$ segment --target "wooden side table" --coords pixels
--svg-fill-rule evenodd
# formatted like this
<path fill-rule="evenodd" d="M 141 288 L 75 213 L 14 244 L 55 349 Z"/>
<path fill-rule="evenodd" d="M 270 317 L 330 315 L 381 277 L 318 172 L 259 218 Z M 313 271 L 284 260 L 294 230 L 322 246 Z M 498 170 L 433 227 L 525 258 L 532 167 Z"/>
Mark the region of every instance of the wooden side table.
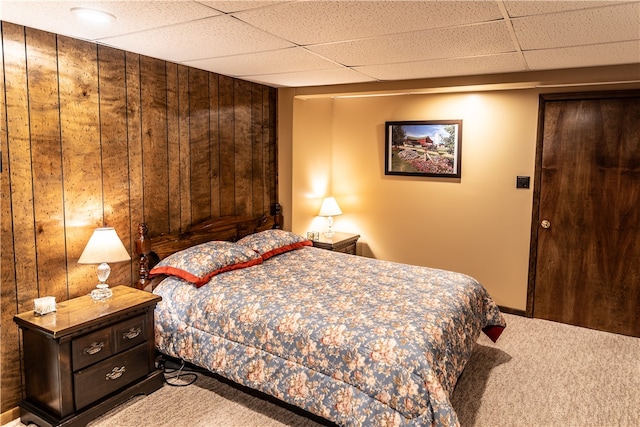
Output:
<path fill-rule="evenodd" d="M 105 301 L 95 301 L 88 295 L 58 303 L 56 312 L 37 317 L 32 311 L 16 315 L 14 320 L 22 330 L 25 384 L 24 398 L 20 403 L 21 421 L 25 424 L 34 423 L 40 426 L 82 426 L 135 395 L 152 393 L 163 385 L 163 372 L 155 367 L 154 307 L 161 300 L 159 296 L 127 286 L 112 287 L 113 296 Z"/>
<path fill-rule="evenodd" d="M 333 238 L 328 238 L 321 232 L 319 240 L 313 241 L 313 246 L 316 247 L 333 251 L 356 255 L 356 243 L 360 236 L 361 235 L 339 232 L 334 232 Z"/>

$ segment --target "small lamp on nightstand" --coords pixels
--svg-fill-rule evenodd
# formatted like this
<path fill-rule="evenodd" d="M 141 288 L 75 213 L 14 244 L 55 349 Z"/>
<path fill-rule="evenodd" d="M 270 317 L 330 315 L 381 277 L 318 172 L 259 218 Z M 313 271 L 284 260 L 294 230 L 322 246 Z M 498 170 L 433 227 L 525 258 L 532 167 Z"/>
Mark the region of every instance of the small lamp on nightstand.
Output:
<path fill-rule="evenodd" d="M 128 253 L 113 227 L 104 227 L 102 228 L 96 228 L 78 261 L 79 264 L 99 264 L 97 271 L 98 278 L 100 282 L 97 286 L 91 293 L 93 299 L 99 301 L 106 300 L 112 296 L 112 292 L 106 282 L 109 276 L 111 269 L 107 263 L 114 263 L 128 261 L 131 259 Z"/>
<path fill-rule="evenodd" d="M 333 216 L 337 216 L 343 214 L 339 207 L 334 197 L 326 197 L 323 201 L 318 215 L 326 217 L 327 226 L 327 230 L 324 235 L 329 238 L 333 237 L 334 234 L 332 229 L 333 223 Z"/>

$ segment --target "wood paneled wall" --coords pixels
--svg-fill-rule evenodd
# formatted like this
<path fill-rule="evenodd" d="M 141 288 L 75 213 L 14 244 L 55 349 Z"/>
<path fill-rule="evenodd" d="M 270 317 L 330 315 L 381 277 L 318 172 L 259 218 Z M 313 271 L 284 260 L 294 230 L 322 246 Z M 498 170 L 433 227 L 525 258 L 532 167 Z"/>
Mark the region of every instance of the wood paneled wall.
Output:
<path fill-rule="evenodd" d="M 76 264 L 95 226 L 114 226 L 131 255 L 135 256 L 135 239 L 138 222 L 147 222 L 151 235 L 181 231 L 191 224 L 210 217 L 268 214 L 276 199 L 276 89 L 82 41 L 2 22 L 2 54 L 0 138 L 2 157 L 1 188 L 1 282 L 2 336 L 1 365 L 2 413 L 15 407 L 21 397 L 20 334 L 12 320 L 13 314 L 33 309 L 33 298 L 53 295 L 60 301 L 88 293 L 96 284 L 95 267 Z M 133 283 L 137 280 L 137 264 L 133 262 L 113 265 L 110 284 Z"/>

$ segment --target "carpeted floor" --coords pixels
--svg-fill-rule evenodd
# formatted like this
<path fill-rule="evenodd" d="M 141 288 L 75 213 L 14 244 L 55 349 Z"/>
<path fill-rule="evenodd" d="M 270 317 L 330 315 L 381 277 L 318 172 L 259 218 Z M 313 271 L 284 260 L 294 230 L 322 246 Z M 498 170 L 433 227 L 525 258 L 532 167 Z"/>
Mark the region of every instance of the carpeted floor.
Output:
<path fill-rule="evenodd" d="M 506 315 L 508 327 L 495 345 L 482 335 L 454 393 L 452 403 L 458 414 L 462 426 L 521 427 L 542 426 L 585 427 L 625 427 L 640 426 L 640 338 L 634 338 L 536 319 Z"/>
<path fill-rule="evenodd" d="M 552 426 L 575 427 L 625 427 L 640 426 L 640 339 L 601 332 L 541 320 L 506 315 L 508 326 L 496 345 L 482 335 L 452 397 L 452 402 L 462 426 L 511 427 L 535 427 Z M 196 383 L 187 387 L 166 386 L 149 396 L 135 398 L 90 423 L 89 427 L 114 427 L 163 426 L 171 427 L 222 426 L 226 427 L 263 426 L 318 427 L 318 423 L 267 401 L 251 396 L 211 377 L 200 375 Z M 7 426 L 20 427 L 21 423 L 16 420 Z"/>

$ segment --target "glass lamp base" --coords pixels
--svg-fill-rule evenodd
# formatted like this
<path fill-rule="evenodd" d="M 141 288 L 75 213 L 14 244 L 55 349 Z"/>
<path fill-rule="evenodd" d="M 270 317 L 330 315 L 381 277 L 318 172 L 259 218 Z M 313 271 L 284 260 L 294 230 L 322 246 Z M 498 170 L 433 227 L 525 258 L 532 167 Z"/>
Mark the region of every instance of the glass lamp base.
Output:
<path fill-rule="evenodd" d="M 109 298 L 113 295 L 113 292 L 109 288 L 108 284 L 104 283 L 102 283 L 97 285 L 95 289 L 90 294 L 93 300 L 98 301 L 103 301 Z"/>
<path fill-rule="evenodd" d="M 328 238 L 332 238 L 334 235 L 333 228 L 332 230 L 333 222 L 333 218 L 330 216 L 326 217 L 327 229 L 325 233 L 323 234 Z"/>

